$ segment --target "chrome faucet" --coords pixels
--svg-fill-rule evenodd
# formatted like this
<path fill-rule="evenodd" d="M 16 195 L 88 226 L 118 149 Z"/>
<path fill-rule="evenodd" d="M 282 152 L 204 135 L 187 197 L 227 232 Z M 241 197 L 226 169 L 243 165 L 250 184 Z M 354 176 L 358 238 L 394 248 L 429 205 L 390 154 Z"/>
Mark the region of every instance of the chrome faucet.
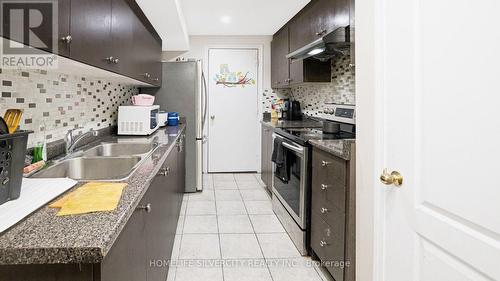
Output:
<path fill-rule="evenodd" d="M 97 137 L 99 132 L 92 129 L 91 129 L 87 132 L 75 137 L 73 135 L 74 130 L 82 129 L 84 128 L 73 128 L 75 129 L 70 129 L 66 135 L 65 139 L 66 145 L 66 154 L 68 154 L 72 153 L 75 149 L 78 143 L 83 139 L 89 136 Z"/>

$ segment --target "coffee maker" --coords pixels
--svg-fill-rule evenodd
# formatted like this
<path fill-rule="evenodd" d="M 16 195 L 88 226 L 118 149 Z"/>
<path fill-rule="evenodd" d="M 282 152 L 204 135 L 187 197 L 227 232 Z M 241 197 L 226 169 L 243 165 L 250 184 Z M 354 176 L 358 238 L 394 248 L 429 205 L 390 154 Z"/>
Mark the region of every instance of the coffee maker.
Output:
<path fill-rule="evenodd" d="M 298 120 L 302 120 L 303 115 L 302 117 L 301 105 L 299 101 L 290 101 L 289 103 L 287 115 L 287 120 L 295 121 Z"/>

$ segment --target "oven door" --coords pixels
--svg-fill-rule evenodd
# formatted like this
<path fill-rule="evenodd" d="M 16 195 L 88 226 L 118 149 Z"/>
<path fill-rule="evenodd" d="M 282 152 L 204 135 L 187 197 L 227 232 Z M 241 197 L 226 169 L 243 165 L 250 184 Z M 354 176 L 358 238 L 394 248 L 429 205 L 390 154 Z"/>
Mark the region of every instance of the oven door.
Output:
<path fill-rule="evenodd" d="M 273 193 L 278 199 L 299 226 L 304 230 L 306 229 L 306 189 L 308 165 L 308 148 L 297 144 L 276 134 L 273 134 L 273 142 L 275 138 L 279 138 L 283 140 L 283 147 L 285 151 L 288 165 L 286 165 L 288 180 L 285 181 L 276 175 L 276 164 L 273 163 L 273 178 L 272 176 Z"/>

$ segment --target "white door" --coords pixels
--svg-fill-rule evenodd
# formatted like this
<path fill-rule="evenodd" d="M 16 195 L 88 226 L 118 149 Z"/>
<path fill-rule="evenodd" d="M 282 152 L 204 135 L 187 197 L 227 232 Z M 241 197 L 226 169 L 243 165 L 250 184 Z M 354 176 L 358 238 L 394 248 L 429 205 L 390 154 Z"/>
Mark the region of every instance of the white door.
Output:
<path fill-rule="evenodd" d="M 427 281 L 500 280 L 500 180 L 496 176 L 500 174 L 500 34 L 500 1 L 490 0 L 465 1 L 461 0 L 374 0 L 371 7 L 374 11 L 374 22 L 358 20 L 361 15 L 357 15 L 358 36 L 364 36 L 365 24 L 374 24 L 373 41 L 375 92 L 369 93 L 374 98 L 359 93 L 357 100 L 361 100 L 361 111 L 366 107 L 365 101 L 372 99 L 376 123 L 358 116 L 361 131 L 368 124 L 375 126 L 372 147 L 363 146 L 358 149 L 359 160 L 363 161 L 363 151 L 375 150 L 374 170 L 380 175 L 384 167 L 400 172 L 403 178 L 403 186 L 385 185 L 376 177 L 372 177 L 377 192 L 381 192 L 381 200 L 375 204 L 375 238 L 374 281 L 404 281 L 418 280 Z M 366 73 L 365 63 L 371 59 L 362 53 L 357 62 L 362 74 Z"/>
<path fill-rule="evenodd" d="M 208 164 L 208 172 L 244 172 L 257 171 L 258 167 L 259 140 L 258 113 L 258 49 L 229 49 L 218 48 L 209 50 L 209 93 L 209 115 Z"/>

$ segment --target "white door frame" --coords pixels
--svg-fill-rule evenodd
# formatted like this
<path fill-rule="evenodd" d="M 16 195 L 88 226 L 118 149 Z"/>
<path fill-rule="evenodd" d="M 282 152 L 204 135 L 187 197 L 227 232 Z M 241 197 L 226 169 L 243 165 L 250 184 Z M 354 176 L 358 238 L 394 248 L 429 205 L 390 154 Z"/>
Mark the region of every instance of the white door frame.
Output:
<path fill-rule="evenodd" d="M 356 9 L 355 44 L 356 52 L 356 88 L 357 124 L 356 147 L 357 154 L 356 181 L 356 209 L 356 281 L 382 281 L 384 217 L 381 207 L 384 199 L 383 189 L 378 188 L 380 184 L 378 180 L 379 175 L 374 171 L 383 171 L 380 163 L 384 163 L 382 152 L 374 148 L 383 146 L 384 112 L 376 109 L 383 108 L 384 102 L 383 67 L 384 58 L 381 26 L 384 21 L 382 2 L 375 0 L 364 0 L 357 2 Z"/>
<path fill-rule="evenodd" d="M 225 44 L 221 45 L 217 44 L 218 45 L 209 45 L 205 46 L 204 50 L 203 61 L 203 70 L 205 74 L 207 81 L 207 87 L 209 82 L 210 77 L 207 76 L 209 68 L 208 64 L 209 60 L 209 49 L 257 49 L 258 53 L 258 77 L 257 86 L 258 90 L 256 122 L 260 124 L 262 114 L 263 85 L 264 63 L 263 57 L 264 45 L 262 44 L 251 44 L 245 45 L 229 44 Z M 203 151 L 203 172 L 208 174 L 208 142 L 204 144 Z M 260 126 L 257 126 L 257 131 L 255 132 L 258 139 L 257 164 L 261 162 L 261 133 Z M 208 125 L 206 125 L 203 134 L 210 138 L 209 134 Z M 205 124 L 209 124 L 209 114 L 207 114 Z M 210 112 L 210 103 L 208 103 L 208 112 Z M 260 172 L 260 165 L 257 165 L 259 174 Z M 210 92 L 207 93 L 210 95 Z"/>

